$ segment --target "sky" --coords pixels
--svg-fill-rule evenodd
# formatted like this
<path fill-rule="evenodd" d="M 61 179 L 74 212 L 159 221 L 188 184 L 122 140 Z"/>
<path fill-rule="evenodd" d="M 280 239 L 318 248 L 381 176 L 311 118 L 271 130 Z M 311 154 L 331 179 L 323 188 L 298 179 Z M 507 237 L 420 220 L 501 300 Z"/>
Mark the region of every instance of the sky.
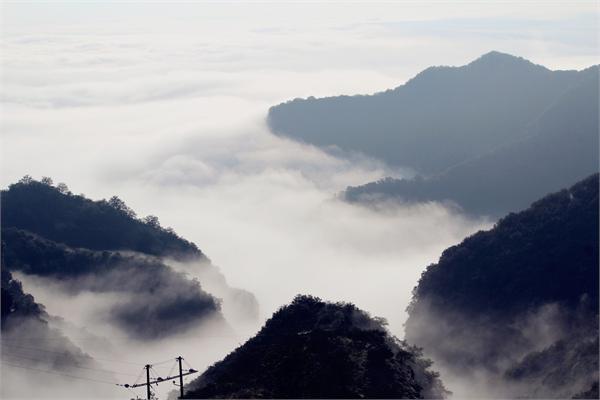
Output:
<path fill-rule="evenodd" d="M 26 174 L 67 183 L 71 190 L 97 200 L 117 195 L 141 215 L 153 214 L 186 238 L 195 242 L 221 270 L 230 284 L 254 292 L 261 306 L 261 321 L 300 292 L 329 299 L 351 301 L 375 315 L 389 319 L 391 332 L 401 337 L 410 293 L 424 268 L 438 259 L 442 250 L 478 230 L 490 227 L 494 221 L 469 219 L 439 204 L 397 205 L 379 211 L 343 203 L 335 195 L 345 188 L 388 176 L 403 176 L 404 172 L 359 155 L 329 155 L 314 147 L 273 136 L 264 123 L 269 106 L 298 97 L 372 93 L 396 87 L 431 65 L 464 65 L 492 49 L 520 56 L 553 69 L 582 69 L 598 62 L 598 2 L 572 1 L 262 2 L 3 2 L 1 6 L 0 149 L 0 184 L 4 188 Z M 69 315 L 59 300 L 50 313 Z"/>

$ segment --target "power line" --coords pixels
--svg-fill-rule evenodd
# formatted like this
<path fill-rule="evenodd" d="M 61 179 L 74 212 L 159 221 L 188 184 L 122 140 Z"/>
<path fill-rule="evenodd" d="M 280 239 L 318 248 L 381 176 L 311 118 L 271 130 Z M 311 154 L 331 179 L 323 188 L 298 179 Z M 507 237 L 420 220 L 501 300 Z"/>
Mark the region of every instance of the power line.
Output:
<path fill-rule="evenodd" d="M 2 359 L 1 363 L 7 366 L 67 377 L 75 379 L 85 380 L 93 382 L 113 385 L 123 387 L 127 389 L 132 389 L 137 387 L 146 386 L 147 390 L 147 398 L 150 400 L 152 396 L 151 391 L 151 385 L 165 382 L 179 377 L 179 382 L 181 397 L 183 397 L 183 377 L 197 373 L 199 372 L 190 367 L 185 373 L 182 367 L 183 357 L 180 356 L 174 359 L 179 363 L 179 375 L 170 376 L 173 366 L 169 374 L 164 378 L 158 376 L 152 368 L 152 364 L 146 364 L 142 370 L 146 372 L 146 383 L 138 383 L 141 376 L 141 372 L 133 384 L 122 384 L 96 379 L 36 368 L 4 361 Z M 2 345 L 12 350 L 12 348 L 20 348 L 33 351 L 38 351 L 65 356 L 71 355 L 66 351 L 59 352 L 50 350 L 17 345 L 10 346 L 2 343 Z M 101 372 L 125 375 L 136 376 L 133 374 L 124 373 L 115 371 L 73 365 L 73 367 Z M 23 360 L 40 361 L 49 361 L 41 359 L 29 357 L 22 354 L 11 354 L 9 351 L 5 356 Z M 173 359 L 169 359 L 155 363 L 153 365 L 161 365 L 172 361 Z M 153 380 L 151 381 L 150 375 L 152 372 Z M 118 362 L 117 360 L 112 360 Z"/>
<path fill-rule="evenodd" d="M 4 361 L 0 361 L 4 365 L 24 369 L 31 370 L 44 373 L 69 377 L 74 379 L 78 379 L 85 380 L 98 383 L 108 384 L 116 386 L 120 386 L 119 384 L 112 382 L 90 378 L 61 373 L 54 371 L 45 370 L 26 366 L 9 363 Z"/>
<path fill-rule="evenodd" d="M 168 373 L 167 372 L 167 376 L 170 376 L 174 369 L 177 365 L 177 359 L 172 365 Z"/>
<path fill-rule="evenodd" d="M 62 351 L 56 351 L 38 348 L 29 347 L 20 345 L 5 344 L 1 344 L 1 345 L 10 349 L 11 348 L 21 348 L 30 350 L 35 351 L 39 351 L 54 354 L 64 355 L 68 355 L 70 353 L 66 350 Z"/>
<path fill-rule="evenodd" d="M 39 351 L 48 353 L 52 354 L 67 355 L 70 353 L 67 351 L 56 351 L 39 348 L 24 346 L 20 345 L 6 344 L 1 344 L 1 345 L 10 349 L 13 348 L 20 348 L 35 351 Z M 99 358 L 93 355 L 88 355 L 92 358 L 99 361 L 103 361 L 120 363 L 138 366 L 142 364 L 141 362 L 135 363 L 135 362 L 119 360 L 109 359 L 103 358 Z M 160 362 L 163 363 L 171 360 Z"/>
<path fill-rule="evenodd" d="M 134 383 L 135 384 L 137 384 L 141 378 L 144 371 L 144 368 L 142 368 L 139 373 Z"/>
<path fill-rule="evenodd" d="M 156 362 L 150 364 L 151 366 L 155 366 L 163 364 L 170 362 L 174 361 L 173 360 L 172 358 L 162 361 Z"/>
<path fill-rule="evenodd" d="M 63 340 L 67 339 L 76 340 L 96 340 L 100 341 L 106 338 L 102 337 L 77 336 L 59 337 L 32 336 L 28 336 L 23 338 L 2 338 L 2 340 L 11 340 L 15 341 L 28 340 L 41 341 L 48 340 Z M 196 338 L 201 339 L 221 339 L 232 338 L 239 339 L 241 335 L 237 334 L 202 334 L 198 335 L 188 334 L 183 334 L 181 335 L 177 335 L 178 339 Z M 116 335 L 109 336 L 113 339 L 122 340 L 127 340 L 131 338 L 128 336 Z"/>
<path fill-rule="evenodd" d="M 83 369 L 113 374 L 120 375 L 137 376 L 134 374 L 117 371 L 102 369 L 88 367 L 82 366 L 72 365 L 69 367 L 74 368 Z M 8 357 L 19 358 L 28 360 L 32 361 L 45 362 L 50 361 L 46 359 L 35 358 L 22 355 L 18 354 L 12 354 L 3 352 L 1 357 Z"/>

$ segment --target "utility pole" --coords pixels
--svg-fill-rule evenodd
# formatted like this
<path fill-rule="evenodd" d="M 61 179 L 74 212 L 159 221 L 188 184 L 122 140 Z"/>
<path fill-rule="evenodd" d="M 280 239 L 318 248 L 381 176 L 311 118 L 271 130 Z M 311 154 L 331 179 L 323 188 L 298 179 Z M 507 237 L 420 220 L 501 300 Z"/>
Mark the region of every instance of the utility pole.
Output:
<path fill-rule="evenodd" d="M 151 400 L 150 378 L 150 370 L 151 366 L 148 364 L 146 365 L 145 365 L 147 381 L 146 385 L 147 387 L 147 400 Z"/>
<path fill-rule="evenodd" d="M 179 356 L 175 359 L 178 361 L 179 367 L 179 372 L 180 392 L 180 399 L 183 399 L 184 394 L 183 379 L 182 362 L 183 358 L 180 356 Z"/>
<path fill-rule="evenodd" d="M 151 400 L 152 398 L 151 388 L 150 388 L 152 384 L 158 384 L 166 382 L 173 380 L 173 384 L 175 384 L 175 378 L 179 377 L 180 394 L 179 398 L 183 398 L 184 394 L 183 383 L 183 377 L 186 376 L 198 373 L 198 371 L 192 368 L 188 369 L 184 374 L 182 366 L 183 357 L 180 356 L 174 359 L 178 361 L 179 367 L 179 374 L 174 376 L 158 377 L 154 380 L 150 380 L 150 370 L 153 366 L 150 364 L 145 365 L 144 368 L 146 371 L 146 383 L 122 384 L 117 385 L 122 386 L 126 388 L 135 388 L 145 386 L 147 387 L 147 400 Z"/>

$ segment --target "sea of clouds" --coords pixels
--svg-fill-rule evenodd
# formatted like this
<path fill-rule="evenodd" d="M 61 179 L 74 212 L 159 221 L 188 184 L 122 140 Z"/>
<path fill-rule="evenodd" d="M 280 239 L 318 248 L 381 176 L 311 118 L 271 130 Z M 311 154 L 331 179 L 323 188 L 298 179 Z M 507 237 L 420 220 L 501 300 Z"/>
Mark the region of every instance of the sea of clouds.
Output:
<path fill-rule="evenodd" d="M 395 170 L 361 155 L 322 150 L 272 135 L 264 121 L 269 106 L 296 97 L 367 93 L 393 88 L 429 65 L 465 63 L 492 49 L 507 51 L 553 65 L 565 65 L 564 60 L 587 65 L 594 56 L 584 41 L 575 57 L 564 52 L 591 24 L 574 9 L 568 15 L 561 9 L 550 7 L 547 20 L 527 25 L 530 32 L 508 42 L 503 34 L 527 23 L 527 13 L 505 15 L 501 6 L 483 9 L 472 5 L 462 16 L 447 7 L 433 13 L 415 4 L 404 10 L 392 5 L 342 7 L 330 4 L 319 10 L 314 6 L 184 5 L 176 9 L 157 4 L 124 5 L 119 11 L 98 5 L 71 4 L 60 8 L 5 7 L 2 40 L 2 153 L 0 182 L 4 188 L 26 174 L 67 183 L 71 190 L 97 200 L 117 195 L 141 215 L 153 214 L 188 240 L 194 241 L 221 271 L 230 285 L 250 291 L 257 297 L 261 315 L 256 324 L 220 338 L 218 332 L 148 345 L 103 332 L 116 348 L 111 354 L 142 363 L 182 355 L 200 369 L 219 359 L 252 334 L 271 313 L 301 292 L 336 301 L 351 301 L 374 315 L 387 318 L 391 331 L 401 338 L 411 291 L 425 267 L 438 259 L 442 250 L 477 230 L 491 226 L 492 220 L 472 220 L 440 204 L 393 205 L 376 210 L 344 203 L 335 196 L 344 188 L 388 176 L 407 176 L 410 170 Z M 80 327 L 93 329 L 92 311 L 115 301 L 97 294 L 80 293 L 77 298 L 50 290 L 48 283 L 22 277 L 26 289 L 47 306 L 48 312 Z M 557 40 L 552 21 L 575 28 Z M 461 17 L 471 21 L 467 31 L 455 29 Z M 97 356 L 98 348 L 89 348 L 74 335 L 74 342 Z M 195 266 L 175 265 L 195 277 Z"/>

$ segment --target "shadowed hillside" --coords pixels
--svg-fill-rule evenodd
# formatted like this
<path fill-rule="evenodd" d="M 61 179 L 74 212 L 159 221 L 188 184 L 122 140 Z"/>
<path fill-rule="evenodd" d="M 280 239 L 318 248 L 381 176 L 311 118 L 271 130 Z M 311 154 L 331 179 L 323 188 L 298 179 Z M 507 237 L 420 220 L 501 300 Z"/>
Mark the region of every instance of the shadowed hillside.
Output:
<path fill-rule="evenodd" d="M 467 379 L 474 374 L 487 374 L 490 380 L 502 383 L 496 396 L 570 397 L 591 388 L 598 375 L 598 288 L 599 272 L 598 177 L 597 173 L 570 188 L 545 197 L 523 212 L 511 214 L 500 220 L 492 230 L 478 233 L 444 251 L 438 263 L 427 267 L 415 289 L 406 326 L 406 341 L 424 348 L 425 353 L 444 369 Z"/>
<path fill-rule="evenodd" d="M 2 191 L 2 228 L 12 227 L 30 231 L 50 240 L 74 247 L 82 247 L 94 250 L 130 250 L 156 256 L 167 256 L 180 259 L 204 257 L 196 245 L 180 237 L 170 229 L 161 228 L 157 217 L 151 216 L 141 219 L 137 218 L 134 211 L 127 207 L 124 202 L 115 196 L 109 200 L 93 201 L 80 195 L 75 195 L 60 185 L 56 187 L 26 177 L 19 182 Z"/>
<path fill-rule="evenodd" d="M 24 293 L 20 282 L 15 280 L 3 263 L 1 271 L 1 312 L 2 354 L 3 368 L 10 370 L 17 368 L 43 368 L 61 371 L 67 371 L 81 367 L 86 368 L 94 365 L 93 359 L 84 353 L 58 330 L 49 326 L 48 321 L 48 316 L 42 305 L 38 304 L 30 294 Z M 40 343 L 47 350 L 39 352 Z"/>
<path fill-rule="evenodd" d="M 532 122 L 572 86 L 579 82 L 583 73 L 575 71 L 552 71 L 521 58 L 497 52 L 490 52 L 467 65 L 459 67 L 440 66 L 428 68 L 403 85 L 391 90 L 370 95 L 298 99 L 272 107 L 269 111 L 268 123 L 274 133 L 326 148 L 333 146 L 346 151 L 363 153 L 392 165 L 411 168 L 424 175 L 439 173 L 452 166 L 527 136 Z"/>
<path fill-rule="evenodd" d="M 228 286 L 222 274 L 194 244 L 180 237 L 170 228 L 161 228 L 156 217 L 137 218 L 133 210 L 115 196 L 109 200 L 93 201 L 79 195 L 74 195 L 62 184 L 55 186 L 48 177 L 39 182 L 27 176 L 1 192 L 3 260 L 8 270 L 44 278 L 46 283 L 69 295 L 90 292 L 118 295 L 120 300 L 105 311 L 108 315 L 98 316 L 113 323 L 129 335 L 145 339 L 157 339 L 190 329 L 210 320 L 224 326 L 222 309 L 230 316 L 237 317 L 241 314 L 248 320 L 254 321 L 258 314 L 258 303 L 251 293 Z M 197 269 L 202 282 L 170 267 L 175 259 L 189 270 Z"/>
<path fill-rule="evenodd" d="M 580 83 L 570 89 L 545 111 L 530 127 L 531 136 L 481 155 L 455 166 L 440 174 L 426 178 L 403 180 L 389 178 L 361 186 L 348 188 L 344 194 L 346 199 L 352 201 L 366 201 L 397 200 L 410 202 L 427 201 L 452 202 L 468 213 L 498 216 L 527 207 L 534 200 L 548 193 L 556 191 L 598 171 L 599 160 L 598 121 L 598 103 L 599 67 L 594 67 L 579 73 Z"/>
<path fill-rule="evenodd" d="M 107 317 L 133 337 L 151 339 L 167 336 L 198 324 L 208 317 L 218 317 L 220 310 L 219 301 L 203 290 L 198 281 L 187 279 L 185 275 L 176 272 L 154 257 L 108 251 L 94 251 L 86 249 L 74 248 L 45 239 L 25 231 L 9 228 L 2 230 L 2 240 L 5 245 L 4 260 L 8 269 L 34 275 L 53 279 L 63 291 L 73 294 L 89 291 L 100 293 L 118 293 L 121 297 L 121 301 L 112 307 Z"/>
<path fill-rule="evenodd" d="M 297 296 L 290 305 L 283 307 L 272 316 L 258 334 L 225 358 L 211 367 L 199 378 L 190 384 L 186 398 L 424 398 L 442 398 L 446 393 L 436 373 L 429 371 L 430 362 L 420 357 L 419 352 L 389 334 L 380 319 L 370 317 L 367 313 L 348 303 L 327 303 L 311 296 Z"/>

